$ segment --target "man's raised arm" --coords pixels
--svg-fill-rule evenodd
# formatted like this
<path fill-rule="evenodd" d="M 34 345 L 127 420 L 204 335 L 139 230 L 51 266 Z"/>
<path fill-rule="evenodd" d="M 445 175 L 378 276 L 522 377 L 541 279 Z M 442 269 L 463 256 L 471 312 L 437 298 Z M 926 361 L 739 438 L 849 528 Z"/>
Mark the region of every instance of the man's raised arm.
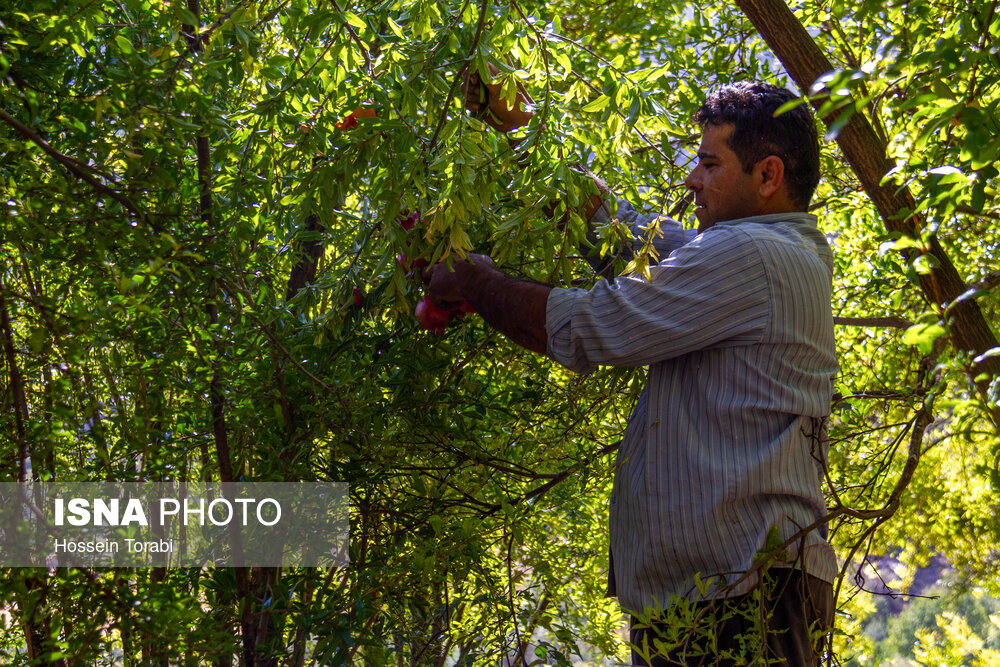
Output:
<path fill-rule="evenodd" d="M 602 180 L 581 166 L 583 173 L 592 180 L 596 192 L 589 197 L 578 212 L 587 225 L 587 241 L 591 246 L 597 241 L 594 225 L 607 222 L 617 217 L 630 228 L 629 243 L 610 255 L 597 255 L 592 248 L 582 243 L 579 249 L 582 256 L 598 274 L 610 280 L 615 277 L 613 270 L 615 259 L 629 261 L 644 244 L 640 237 L 644 229 L 659 215 L 638 213 L 626 200 L 616 200 Z M 518 90 L 512 107 L 501 97 L 501 83 L 484 82 L 478 73 L 472 73 L 465 88 L 465 106 L 473 114 L 498 131 L 505 134 L 530 122 L 534 115 L 528 108 L 529 100 Z M 661 259 L 667 256 L 670 252 L 691 240 L 695 233 L 691 230 L 684 230 L 679 222 L 668 219 L 660 219 L 661 235 L 653 240 L 653 245 Z M 553 202 L 543 209 L 548 216 L 553 216 L 557 205 Z M 490 72 L 495 77 L 501 72 L 490 64 Z M 565 216 L 561 224 L 567 224 Z"/>

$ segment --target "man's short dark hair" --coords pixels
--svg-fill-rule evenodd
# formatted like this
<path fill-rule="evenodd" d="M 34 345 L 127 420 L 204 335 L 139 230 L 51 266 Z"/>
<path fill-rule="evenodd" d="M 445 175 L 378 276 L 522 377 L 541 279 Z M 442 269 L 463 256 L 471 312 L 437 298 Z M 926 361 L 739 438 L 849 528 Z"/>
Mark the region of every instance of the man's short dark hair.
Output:
<path fill-rule="evenodd" d="M 727 142 L 739 159 L 745 172 L 750 173 L 754 164 L 772 154 L 782 159 L 785 170 L 785 180 L 790 198 L 795 205 L 805 211 L 819 181 L 819 147 L 817 131 L 807 104 L 802 104 L 775 117 L 774 112 L 785 103 L 798 97 L 787 89 L 761 82 L 751 81 L 727 85 L 712 93 L 693 118 L 700 125 L 711 124 L 718 125 L 733 123 L 735 127 Z"/>

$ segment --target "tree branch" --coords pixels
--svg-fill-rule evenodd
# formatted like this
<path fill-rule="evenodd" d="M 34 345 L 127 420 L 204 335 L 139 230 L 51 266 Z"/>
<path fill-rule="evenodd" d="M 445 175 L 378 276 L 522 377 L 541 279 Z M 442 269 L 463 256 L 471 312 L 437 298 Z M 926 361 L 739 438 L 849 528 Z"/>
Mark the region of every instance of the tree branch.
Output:
<path fill-rule="evenodd" d="M 985 276 L 974 284 L 974 288 L 981 290 L 990 290 L 1000 285 L 1000 270 L 995 270 Z"/>
<path fill-rule="evenodd" d="M 965 214 L 993 220 L 1000 220 L 1000 214 L 988 211 L 981 211 L 967 205 L 960 204 L 955 207 L 956 211 Z"/>
<path fill-rule="evenodd" d="M 99 181 L 86 171 L 97 171 L 77 160 L 60 152 L 54 148 L 43 139 L 31 128 L 27 126 L 0 109 L 0 119 L 12 127 L 23 136 L 43 150 L 48 155 L 79 179 L 83 181 L 102 194 L 106 195 L 143 220 L 148 220 L 148 215 L 125 195 Z M 112 180 L 109 176 L 105 176 L 108 180 Z"/>
<path fill-rule="evenodd" d="M 882 327 L 904 329 L 911 327 L 913 323 L 903 318 L 893 316 L 879 317 L 847 317 L 835 316 L 833 319 L 835 325 L 847 326 L 870 327 Z"/>
<path fill-rule="evenodd" d="M 242 539 L 239 529 L 233 523 L 229 534 L 233 550 L 233 558 L 237 565 L 234 575 L 237 592 L 241 600 L 240 609 L 240 623 L 242 639 L 242 662 L 248 667 L 254 667 L 259 664 L 257 650 L 259 638 L 254 620 L 255 598 L 250 575 L 247 568 L 242 566 L 244 559 Z M 212 362 L 212 375 L 209 386 L 209 401 L 214 440 L 220 479 L 224 483 L 230 483 L 235 481 L 226 420 L 226 402 L 218 367 L 222 354 Z M 211 147 L 207 135 L 195 136 L 198 190 L 198 208 L 201 221 L 209 232 L 213 231 L 214 219 L 212 188 Z M 203 42 L 199 34 L 201 15 L 199 0 L 187 0 L 187 7 L 196 20 L 197 24 L 181 26 L 188 44 L 191 55 L 202 54 Z M 206 311 L 213 329 L 219 322 L 217 299 L 219 291 L 218 279 L 213 278 L 209 281 Z M 226 486 L 223 492 L 232 503 L 231 487 Z"/>
<path fill-rule="evenodd" d="M 364 44 L 359 37 L 350 24 L 345 20 L 343 24 L 354 42 L 357 44 L 359 51 L 366 63 L 366 70 L 369 76 L 373 79 L 375 78 L 373 67 L 370 56 L 367 51 Z M 330 0 L 337 12 L 343 15 L 344 13 L 337 0 Z"/>

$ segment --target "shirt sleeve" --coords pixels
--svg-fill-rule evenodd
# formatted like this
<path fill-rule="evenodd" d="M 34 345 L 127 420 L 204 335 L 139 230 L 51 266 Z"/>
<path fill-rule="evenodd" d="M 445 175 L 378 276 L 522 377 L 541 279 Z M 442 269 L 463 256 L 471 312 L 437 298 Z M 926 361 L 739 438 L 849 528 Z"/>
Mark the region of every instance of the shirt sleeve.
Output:
<path fill-rule="evenodd" d="M 553 288 L 548 299 L 546 315 L 547 351 L 550 357 L 570 369 L 580 373 L 592 372 L 598 365 L 643 366 L 715 346 L 750 344 L 761 340 L 770 316 L 769 293 L 766 274 L 761 257 L 749 234 L 729 225 L 712 228 L 672 253 L 657 265 L 650 268 L 650 280 L 628 277 L 618 278 L 612 284 L 602 280 L 590 290 Z"/>

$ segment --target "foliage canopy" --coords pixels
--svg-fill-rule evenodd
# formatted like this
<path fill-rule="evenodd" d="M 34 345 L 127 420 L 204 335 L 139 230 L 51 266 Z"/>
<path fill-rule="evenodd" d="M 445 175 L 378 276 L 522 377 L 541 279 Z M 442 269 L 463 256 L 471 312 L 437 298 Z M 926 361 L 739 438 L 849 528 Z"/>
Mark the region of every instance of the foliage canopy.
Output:
<path fill-rule="evenodd" d="M 0 220 L 0 282 L 3 479 L 146 481 L 165 479 L 345 480 L 352 484 L 352 566 L 339 571 L 7 570 L 0 585 L 18 627 L 6 627 L 0 650 L 12 662 L 108 663 L 114 654 L 162 663 L 263 664 L 488 664 L 544 635 L 538 656 L 562 665 L 583 653 L 624 656 L 619 609 L 604 598 L 606 504 L 616 444 L 643 378 L 641 369 L 607 369 L 581 379 L 510 344 L 471 316 L 436 338 L 418 328 L 411 314 L 422 288 L 397 255 L 442 262 L 469 251 L 486 252 L 517 275 L 559 285 L 587 285 L 599 278 L 583 255 L 621 248 L 625 230 L 613 223 L 591 231 L 573 211 L 590 192 L 584 164 L 622 197 L 681 219 L 687 206 L 683 182 L 698 134 L 689 117 L 714 85 L 746 78 L 789 81 L 739 7 L 715 3 L 387 1 L 369 3 L 310 0 L 162 3 L 140 0 L 65 2 L 19 0 L 0 9 Z M 917 284 L 943 258 L 928 250 L 933 237 L 964 279 L 997 336 L 1000 238 L 996 225 L 1000 18 L 990 2 L 930 3 L 804 0 L 795 14 L 834 67 L 811 91 L 833 138 L 853 114 L 867 119 L 888 148 L 892 184 L 907 185 L 923 224 L 913 238 L 890 233 L 834 142 L 823 144 L 823 180 L 814 203 L 836 252 L 835 298 L 841 371 L 833 412 L 828 482 L 834 542 L 845 562 L 843 631 L 853 634 L 865 604 L 852 575 L 869 554 L 897 549 L 913 564 L 943 553 L 965 578 L 996 593 L 996 497 L 1000 481 L 997 377 L 980 376 L 980 362 L 954 344 L 953 305 L 930 302 Z M 519 86 L 533 97 L 537 114 L 514 147 L 461 109 L 461 81 L 472 70 L 487 76 L 487 62 L 500 67 L 508 96 Z M 841 658 L 864 660 L 864 647 L 839 639 Z M 616 271 L 641 272 L 652 248 Z M 413 210 L 421 215 L 413 231 L 397 223 Z"/>

